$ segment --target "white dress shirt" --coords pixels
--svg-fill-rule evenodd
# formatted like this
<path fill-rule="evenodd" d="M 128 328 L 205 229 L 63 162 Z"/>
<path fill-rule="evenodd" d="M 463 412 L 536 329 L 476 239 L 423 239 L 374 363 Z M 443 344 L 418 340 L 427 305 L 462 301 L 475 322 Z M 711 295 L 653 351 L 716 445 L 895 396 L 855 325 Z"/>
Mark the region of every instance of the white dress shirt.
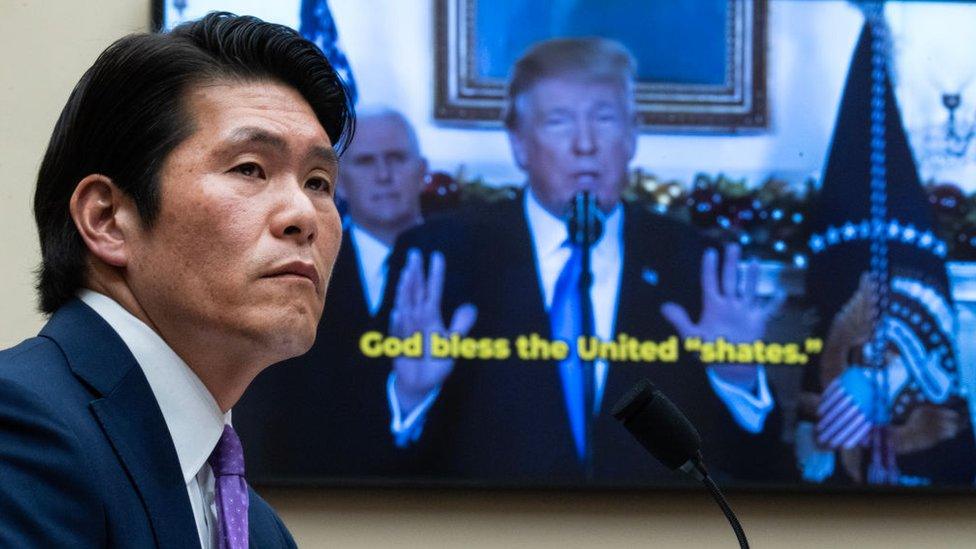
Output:
<path fill-rule="evenodd" d="M 387 260 L 393 248 L 387 245 L 353 222 L 348 223 L 350 235 L 350 240 L 356 251 L 358 271 L 365 295 L 370 314 L 374 316 L 381 305 L 387 278 L 388 268 Z"/>
<path fill-rule="evenodd" d="M 141 368 L 156 399 L 174 444 L 188 494 L 202 548 L 207 549 L 216 547 L 217 519 L 214 479 L 211 467 L 207 462 L 223 431 L 224 425 L 230 423 L 230 412 L 222 413 L 213 397 L 200 379 L 155 331 L 107 296 L 90 290 L 81 290 L 79 297 L 111 326 L 128 348 Z"/>
<path fill-rule="evenodd" d="M 594 335 L 604 342 L 614 338 L 618 300 L 624 253 L 622 233 L 623 225 L 623 208 L 618 204 L 605 219 L 602 236 L 591 248 L 591 271 L 593 275 L 590 296 L 593 309 Z M 544 297 L 546 311 L 551 308 L 556 283 L 571 254 L 571 248 L 565 245 L 569 237 L 568 229 L 565 221 L 554 216 L 540 205 L 531 190 L 525 192 L 525 213 L 536 260 L 537 272 Z M 607 373 L 607 361 L 597 360 L 594 364 L 595 411 L 600 410 Z"/>
<path fill-rule="evenodd" d="M 615 337 L 615 323 L 624 256 L 623 209 L 619 204 L 606 216 L 602 237 L 591 249 L 591 269 L 594 277 L 590 295 L 593 306 L 595 335 L 606 342 Z M 553 215 L 543 208 L 528 188 L 524 196 L 524 209 L 536 260 L 536 268 L 547 311 L 551 306 L 556 282 L 571 254 L 570 248 L 564 245 L 568 238 L 568 230 L 565 221 Z M 760 432 L 774 404 L 769 390 L 764 368 L 760 366 L 757 370 L 757 393 L 753 394 L 721 379 L 712 367 L 707 369 L 707 376 L 717 395 L 730 410 L 735 420 L 744 430 L 754 433 Z M 431 392 L 421 404 L 403 418 L 394 388 L 395 374 L 391 374 L 387 383 L 387 393 L 392 415 L 391 430 L 397 445 L 402 446 L 419 438 L 426 412 L 436 399 L 437 390 Z M 606 361 L 599 360 L 594 364 L 595 411 L 600 411 L 608 368 Z"/>

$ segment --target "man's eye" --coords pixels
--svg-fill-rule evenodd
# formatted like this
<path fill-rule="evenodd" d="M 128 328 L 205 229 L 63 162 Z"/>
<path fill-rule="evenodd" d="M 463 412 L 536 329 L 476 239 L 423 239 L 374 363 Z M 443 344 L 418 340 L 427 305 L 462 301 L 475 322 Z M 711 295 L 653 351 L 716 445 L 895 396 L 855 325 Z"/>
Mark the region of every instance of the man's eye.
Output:
<path fill-rule="evenodd" d="M 238 173 L 247 177 L 257 177 L 264 178 L 265 176 L 263 169 L 257 164 L 252 162 L 248 162 L 235 167 L 230 171 Z"/>
<path fill-rule="evenodd" d="M 305 187 L 309 189 L 314 191 L 329 192 L 331 188 L 331 184 L 328 180 L 323 178 L 316 177 L 310 179 L 306 181 Z"/>

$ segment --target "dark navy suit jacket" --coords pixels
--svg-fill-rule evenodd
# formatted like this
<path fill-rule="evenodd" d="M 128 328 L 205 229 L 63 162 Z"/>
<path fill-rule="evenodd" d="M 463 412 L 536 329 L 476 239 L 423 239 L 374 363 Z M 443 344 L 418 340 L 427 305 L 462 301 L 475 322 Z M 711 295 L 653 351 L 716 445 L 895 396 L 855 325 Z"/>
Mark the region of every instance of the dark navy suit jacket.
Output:
<path fill-rule="evenodd" d="M 103 319 L 77 299 L 58 310 L 38 336 L 0 353 L 0 547 L 146 547 L 179 548 L 200 547 L 199 537 L 173 442 L 145 375 L 121 339 Z M 252 490 L 250 496 L 249 522 L 251 547 L 294 547 L 294 541 L 272 509 Z"/>

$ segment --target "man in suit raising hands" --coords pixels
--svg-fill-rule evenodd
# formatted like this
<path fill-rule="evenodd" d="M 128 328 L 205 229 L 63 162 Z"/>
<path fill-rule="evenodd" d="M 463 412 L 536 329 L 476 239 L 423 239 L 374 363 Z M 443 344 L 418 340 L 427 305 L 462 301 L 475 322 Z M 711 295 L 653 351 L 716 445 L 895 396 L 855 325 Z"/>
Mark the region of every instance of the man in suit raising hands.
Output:
<path fill-rule="evenodd" d="M 758 340 L 782 296 L 764 302 L 756 297 L 758 266 L 750 264 L 740 285 L 738 246 L 725 247 L 723 260 L 690 228 L 620 201 L 637 141 L 633 58 L 621 44 L 598 38 L 549 40 L 536 45 L 516 62 L 509 83 L 505 122 L 514 158 L 528 182 L 517 198 L 430 222 L 405 234 L 398 243 L 390 268 L 402 267 L 398 280 L 390 282 L 387 301 L 392 335 L 470 332 L 472 337 L 509 338 L 533 333 L 574 343 L 580 331 L 567 322 L 581 310 L 591 310 L 592 333 L 606 342 L 624 334 L 644 340 L 663 341 L 674 335 L 743 342 Z M 606 485 L 672 481 L 660 468 L 648 463 L 633 441 L 606 413 L 613 401 L 640 377 L 649 376 L 686 411 L 705 436 L 706 456 L 721 475 L 734 479 L 762 479 L 757 452 L 776 452 L 778 429 L 766 418 L 776 410 L 762 368 L 752 364 L 649 363 L 597 360 L 588 374 L 571 355 L 567 360 L 518 361 L 504 360 L 462 361 L 428 358 L 396 358 L 387 388 L 397 443 L 427 451 L 432 469 L 464 478 L 494 482 L 576 483 L 582 478 Z M 568 237 L 567 217 L 576 196 L 584 190 L 596 199 L 602 230 L 591 247 L 592 277 L 585 308 L 579 294 L 580 252 Z M 592 382 L 592 411 L 584 410 L 583 385 Z"/>

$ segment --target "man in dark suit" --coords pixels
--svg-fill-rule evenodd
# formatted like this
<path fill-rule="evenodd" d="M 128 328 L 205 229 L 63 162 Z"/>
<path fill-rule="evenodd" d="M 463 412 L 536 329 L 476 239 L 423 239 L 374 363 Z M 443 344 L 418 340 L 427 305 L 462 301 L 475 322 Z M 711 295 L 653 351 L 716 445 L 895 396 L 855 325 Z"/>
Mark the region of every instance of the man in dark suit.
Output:
<path fill-rule="evenodd" d="M 566 337 L 567 317 L 589 309 L 577 295 L 580 249 L 570 241 L 566 218 L 576 195 L 584 190 L 597 200 L 603 229 L 591 248 L 592 278 L 586 298 L 591 302 L 593 334 L 606 342 L 625 335 L 663 343 L 673 336 L 751 342 L 762 337 L 767 319 L 783 297 L 764 302 L 756 298 L 757 267 L 753 263 L 739 281 L 737 246 L 726 247 L 724 261 L 690 228 L 620 202 L 637 137 L 632 56 L 618 43 L 600 39 L 564 39 L 539 43 L 516 63 L 509 84 L 506 123 L 515 160 L 527 176 L 527 189 L 514 199 L 430 222 L 403 235 L 390 262 L 400 277 L 390 283 L 387 302 L 392 334 L 403 337 L 417 332 L 459 334 L 481 339 L 537 334 L 547 339 Z M 790 466 L 776 439 L 778 416 L 762 368 L 753 364 L 703 365 L 692 360 L 654 363 L 596 360 L 589 373 L 571 356 L 564 360 L 519 360 L 512 348 L 501 360 L 395 359 L 392 404 L 406 420 L 393 432 L 400 443 L 426 455 L 429 471 L 477 482 L 555 484 L 587 481 L 607 486 L 678 482 L 650 460 L 608 412 L 614 401 L 640 377 L 649 377 L 683 409 L 704 434 L 706 459 L 718 477 L 729 480 L 783 480 L 777 465 Z M 591 374 L 592 400 L 578 396 Z M 583 402 L 593 403 L 592 422 L 587 429 Z M 423 255 L 429 258 L 425 275 Z"/>
<path fill-rule="evenodd" d="M 230 424 L 230 410 L 253 378 L 269 364 L 304 353 L 312 345 L 342 232 L 333 196 L 339 150 L 351 131 L 352 110 L 343 85 L 320 51 L 293 31 L 252 18 L 213 14 L 164 34 L 136 34 L 121 39 L 104 52 L 76 86 L 56 126 L 39 173 L 34 205 L 43 254 L 39 285 L 41 308 L 52 317 L 39 336 L 0 353 L 0 545 L 15 547 L 288 547 L 295 543 L 272 509 L 246 485 L 240 442 Z"/>
<path fill-rule="evenodd" d="M 413 128 L 402 114 L 387 107 L 369 106 L 357 109 L 356 134 L 343 155 L 338 193 L 348 206 L 343 239 L 329 288 L 329 306 L 323 315 L 314 347 L 306 354 L 264 371 L 254 382 L 235 410 L 235 427 L 249 443 L 245 453 L 253 478 L 271 482 L 284 482 L 310 478 L 347 480 L 407 472 L 407 460 L 394 447 L 389 433 L 390 413 L 384 389 L 389 372 L 388 362 L 366 358 L 359 349 L 360 336 L 371 330 L 384 330 L 377 317 L 387 278 L 387 260 L 398 235 L 422 222 L 420 200 L 428 169 Z M 307 425 L 316 435 L 311 437 L 296 425 Z"/>

